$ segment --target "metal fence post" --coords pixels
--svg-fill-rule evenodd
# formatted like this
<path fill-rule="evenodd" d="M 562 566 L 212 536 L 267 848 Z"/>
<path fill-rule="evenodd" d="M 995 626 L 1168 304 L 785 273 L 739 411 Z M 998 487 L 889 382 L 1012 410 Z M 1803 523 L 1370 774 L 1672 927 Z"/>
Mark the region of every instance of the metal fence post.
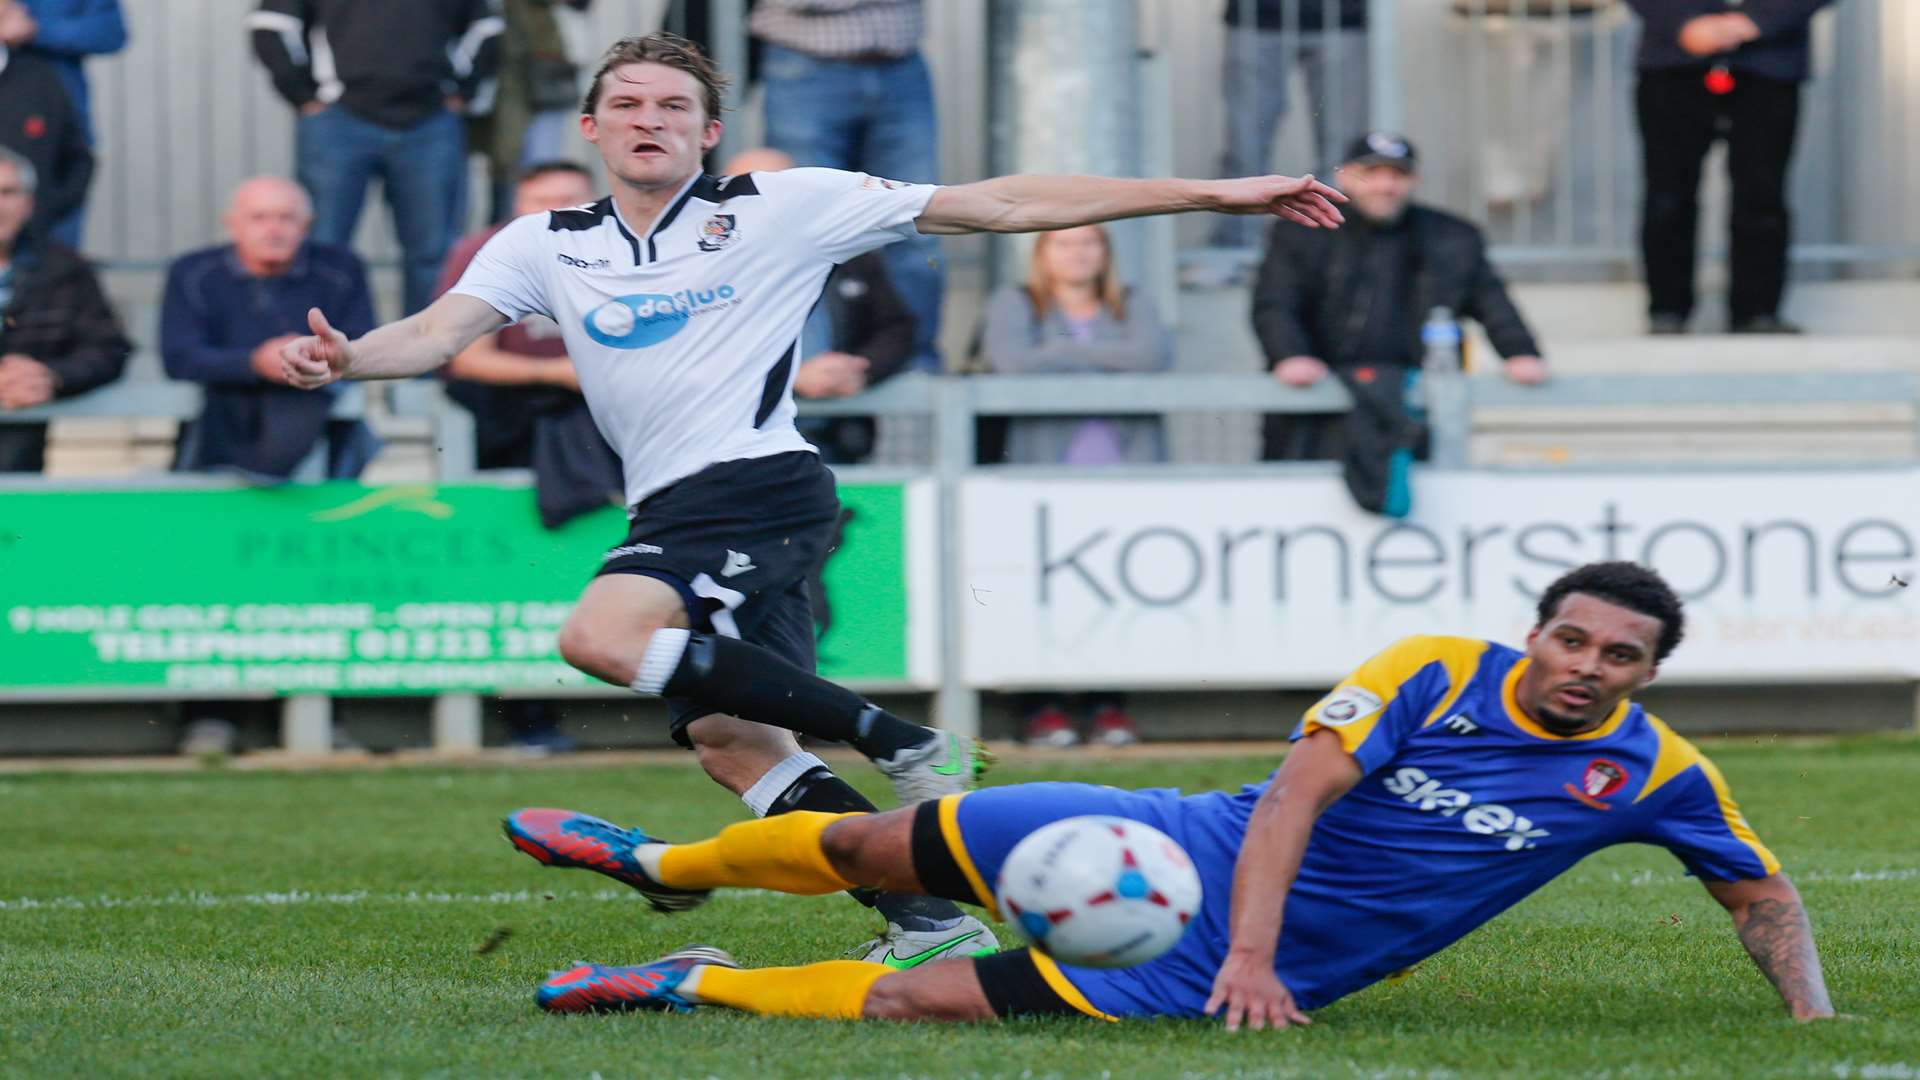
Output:
<path fill-rule="evenodd" d="M 294 754 L 327 754 L 332 752 L 332 699 L 324 694 L 294 694 L 282 699 L 281 728 L 281 746 L 286 752 Z"/>
<path fill-rule="evenodd" d="M 443 693 L 433 698 L 431 718 L 433 751 L 443 754 L 465 754 L 477 752 L 482 748 L 483 738 L 482 700 L 479 694 L 465 693 Z"/>
<path fill-rule="evenodd" d="M 1402 131 L 1402 106 L 1399 33 L 1401 0 L 1370 0 L 1368 11 L 1367 38 L 1369 73 L 1369 128 L 1377 130 Z"/>
<path fill-rule="evenodd" d="M 960 564 L 964 549 L 959 537 L 962 521 L 960 486 L 975 460 L 975 430 L 970 384 L 964 377 L 945 376 L 936 378 L 933 385 L 934 434 L 934 472 L 938 490 L 937 541 L 940 635 L 940 680 L 934 704 L 934 720 L 941 728 L 976 737 L 980 729 L 979 694 L 965 683 L 964 671 L 964 642 L 966 611 L 961 597 L 965 589 Z"/>
<path fill-rule="evenodd" d="M 749 46 L 745 0 L 711 0 L 710 12 L 714 62 L 731 80 L 725 95 L 724 105 L 727 110 L 738 110 L 743 104 L 744 89 L 747 84 L 747 70 Z M 723 130 L 721 140 L 715 151 L 715 160 L 725 161 L 743 149 L 737 125 L 729 123 Z"/>

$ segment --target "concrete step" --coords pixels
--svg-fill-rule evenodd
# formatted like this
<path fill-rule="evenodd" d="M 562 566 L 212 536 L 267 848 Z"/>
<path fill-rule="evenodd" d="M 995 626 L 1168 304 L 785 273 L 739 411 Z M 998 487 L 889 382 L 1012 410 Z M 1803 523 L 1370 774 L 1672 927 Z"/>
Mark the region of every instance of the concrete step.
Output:
<path fill-rule="evenodd" d="M 1788 288 L 1782 315 L 1815 335 L 1920 335 L 1920 282 L 1906 281 L 1807 282 Z M 1631 338 L 1643 336 L 1646 323 L 1646 292 L 1640 283 L 1607 284 L 1514 284 L 1509 292 L 1548 351 L 1564 338 Z M 1720 331 L 1727 325 L 1722 295 L 1704 290 L 1692 327 L 1697 331 Z"/>
<path fill-rule="evenodd" d="M 1640 374 L 1724 372 L 1730 379 L 1745 374 L 1793 374 L 1901 370 L 1920 371 L 1920 337 L 1885 334 L 1879 336 L 1810 334 L 1805 336 L 1692 334 L 1672 337 L 1604 338 L 1571 338 L 1554 341 L 1549 348 L 1552 370 L 1566 374 Z M 1476 351 L 1476 357 L 1492 357 L 1491 351 Z"/>
<path fill-rule="evenodd" d="M 1801 336 L 1706 333 L 1707 318 L 1697 320 L 1704 332 L 1655 339 L 1644 334 L 1644 291 L 1635 284 L 1543 285 L 1514 286 L 1513 295 L 1555 370 L 1570 373 L 1724 371 L 1776 372 L 1818 370 L 1920 369 L 1920 282 L 1848 282 L 1805 285 L 1795 290 L 1786 314 L 1810 332 Z M 1187 289 L 1180 293 L 1177 369 L 1184 371 L 1242 371 L 1263 369 L 1265 360 L 1252 330 L 1247 288 Z M 1468 324 L 1467 353 L 1477 365 L 1497 357 L 1477 325 Z"/>

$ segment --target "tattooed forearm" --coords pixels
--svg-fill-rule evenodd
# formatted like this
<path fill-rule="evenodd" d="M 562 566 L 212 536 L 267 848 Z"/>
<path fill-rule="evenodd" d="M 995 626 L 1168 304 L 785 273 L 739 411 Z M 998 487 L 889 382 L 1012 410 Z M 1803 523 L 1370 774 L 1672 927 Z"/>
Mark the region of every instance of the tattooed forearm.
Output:
<path fill-rule="evenodd" d="M 1804 907 L 1795 899 L 1768 899 L 1756 899 L 1735 915 L 1736 928 L 1741 941 L 1761 971 L 1776 988 L 1796 1019 L 1830 1016 L 1834 1012 L 1823 978 L 1820 962 Z"/>

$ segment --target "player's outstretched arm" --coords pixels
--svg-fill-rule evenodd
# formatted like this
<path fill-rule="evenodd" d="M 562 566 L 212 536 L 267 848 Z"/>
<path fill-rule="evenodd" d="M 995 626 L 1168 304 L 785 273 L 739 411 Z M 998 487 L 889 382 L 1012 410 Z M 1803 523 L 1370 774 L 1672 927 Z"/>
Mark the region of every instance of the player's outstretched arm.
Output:
<path fill-rule="evenodd" d="M 924 234 L 1009 233 L 1048 231 L 1127 218 L 1191 211 L 1276 215 L 1308 227 L 1337 227 L 1344 219 L 1335 204 L 1347 201 L 1337 190 L 1310 177 L 1268 176 L 1226 180 L 1128 179 L 1085 176 L 1017 175 L 939 188 L 915 223 Z"/>
<path fill-rule="evenodd" d="M 1318 729 L 1297 742 L 1254 809 L 1236 865 L 1231 899 L 1228 955 L 1216 977 L 1205 1011 L 1210 1015 L 1223 1008 L 1226 1027 L 1235 1031 L 1244 1023 L 1254 1029 L 1310 1023 L 1274 972 L 1274 961 L 1280 933 L 1284 900 L 1295 879 L 1317 816 L 1361 779 L 1360 767 L 1332 731 Z"/>
<path fill-rule="evenodd" d="M 484 301 L 458 293 L 447 293 L 416 314 L 380 327 L 352 342 L 329 324 L 319 308 L 309 309 L 310 336 L 297 338 L 282 348 L 283 370 L 288 384 L 310 390 L 341 379 L 383 379 L 412 377 L 438 369 L 475 340 L 501 326 L 506 318 Z"/>
<path fill-rule="evenodd" d="M 1794 1020 L 1804 1021 L 1829 1018 L 1835 1015 L 1825 982 L 1809 919 L 1796 888 L 1782 872 L 1764 878 L 1732 882 L 1704 882 L 1709 891 L 1731 914 L 1737 934 L 1750 956 L 1781 996 Z"/>

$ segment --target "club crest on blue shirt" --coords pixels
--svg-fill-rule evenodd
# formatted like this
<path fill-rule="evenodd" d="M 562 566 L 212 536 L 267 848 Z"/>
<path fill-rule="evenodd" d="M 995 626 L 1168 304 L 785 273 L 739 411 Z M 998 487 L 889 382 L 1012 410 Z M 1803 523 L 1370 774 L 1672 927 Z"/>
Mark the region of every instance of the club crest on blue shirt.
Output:
<path fill-rule="evenodd" d="M 710 252 L 718 251 L 730 245 L 739 238 L 736 217 L 732 214 L 716 214 L 706 219 L 701 225 L 697 245 L 700 250 Z"/>
<path fill-rule="evenodd" d="M 1565 785 L 1566 790 L 1582 802 L 1597 809 L 1611 809 L 1610 805 L 1600 800 L 1619 791 L 1628 781 L 1628 773 L 1624 767 L 1610 759 L 1596 758 L 1588 763 L 1578 787 L 1571 783 Z"/>

